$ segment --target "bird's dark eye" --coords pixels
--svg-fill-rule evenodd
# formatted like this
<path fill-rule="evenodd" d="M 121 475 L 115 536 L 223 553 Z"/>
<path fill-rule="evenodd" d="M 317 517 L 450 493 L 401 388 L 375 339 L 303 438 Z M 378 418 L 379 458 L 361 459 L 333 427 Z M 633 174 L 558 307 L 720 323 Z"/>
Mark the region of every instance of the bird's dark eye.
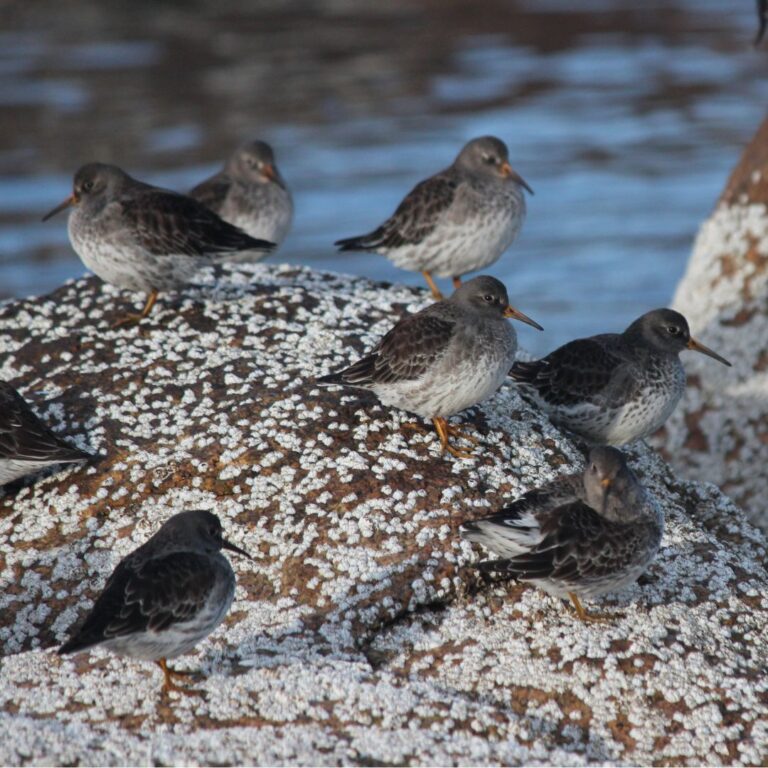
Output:
<path fill-rule="evenodd" d="M 593 474 L 597 474 L 598 472 L 598 468 L 596 463 L 593 463 L 590 468 L 590 470 L 592 473 Z"/>
<path fill-rule="evenodd" d="M 489 165 L 494 165 L 497 161 L 495 157 L 487 154 L 484 154 L 482 157 L 483 162 Z"/>
<path fill-rule="evenodd" d="M 82 190 L 85 192 L 90 192 L 93 188 L 93 181 L 88 180 L 90 181 L 85 181 L 82 185 Z"/>
<path fill-rule="evenodd" d="M 209 532 L 212 538 L 216 539 L 220 537 L 221 535 L 221 531 L 218 526 L 217 526 L 213 524 L 209 527 Z"/>
<path fill-rule="evenodd" d="M 669 325 L 666 330 L 672 336 L 679 336 L 682 332 L 680 328 L 676 326 L 673 325 Z"/>
<path fill-rule="evenodd" d="M 483 296 L 483 300 L 488 303 L 492 303 L 494 302 L 494 298 L 491 294 L 487 294 Z"/>

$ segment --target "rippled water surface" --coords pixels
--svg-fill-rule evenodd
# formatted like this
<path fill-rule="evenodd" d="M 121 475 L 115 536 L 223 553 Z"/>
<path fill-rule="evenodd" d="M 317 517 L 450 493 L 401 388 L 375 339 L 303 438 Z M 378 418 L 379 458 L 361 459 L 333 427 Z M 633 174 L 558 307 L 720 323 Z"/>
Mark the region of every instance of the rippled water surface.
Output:
<path fill-rule="evenodd" d="M 69 193 L 72 172 L 92 158 L 117 163 L 139 178 L 184 190 L 215 169 L 229 149 L 245 138 L 263 137 L 272 143 L 297 204 L 295 227 L 277 259 L 419 285 L 420 276 L 398 270 L 377 254 L 336 254 L 332 241 L 369 230 L 386 217 L 415 182 L 448 164 L 464 141 L 476 135 L 494 133 L 508 142 L 513 164 L 535 190 L 523 234 L 492 271 L 507 284 L 513 303 L 545 325 L 546 334 L 520 330 L 524 345 L 540 353 L 575 336 L 621 328 L 638 313 L 667 302 L 684 267 L 696 227 L 710 211 L 741 148 L 762 120 L 768 100 L 768 44 L 757 50 L 750 46 L 756 23 L 751 0 L 592 0 L 578 3 L 533 0 L 513 2 L 396 1 L 369 3 L 340 0 L 288 2 L 83 3 L 17 3 L 5 8 L 0 33 L 0 298 L 42 293 L 85 270 L 68 245 L 64 216 L 42 225 L 39 217 Z"/>

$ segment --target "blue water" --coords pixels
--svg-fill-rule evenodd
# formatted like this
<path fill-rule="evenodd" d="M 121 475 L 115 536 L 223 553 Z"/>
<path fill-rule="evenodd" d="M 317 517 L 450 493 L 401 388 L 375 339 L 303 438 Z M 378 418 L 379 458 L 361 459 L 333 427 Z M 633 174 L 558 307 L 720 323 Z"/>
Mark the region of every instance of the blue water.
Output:
<path fill-rule="evenodd" d="M 0 36 L 0 298 L 43 293 L 85 270 L 68 245 L 64 216 L 42 225 L 39 217 L 68 194 L 73 170 L 92 158 L 116 163 L 141 179 L 184 190 L 214 170 L 230 148 L 246 137 L 270 140 L 297 202 L 294 228 L 277 259 L 386 280 L 421 285 L 420 276 L 398 270 L 377 254 L 337 254 L 332 241 L 370 230 L 382 221 L 416 182 L 448 164 L 468 137 L 493 133 L 507 141 L 513 165 L 534 189 L 523 234 L 492 271 L 507 284 L 513 303 L 547 328 L 543 334 L 521 329 L 522 344 L 540 353 L 576 336 L 621 328 L 644 310 L 667 303 L 684 268 L 696 228 L 709 213 L 742 149 L 763 118 L 768 101 L 767 50 L 750 47 L 755 25 L 753 2 L 685 0 L 644 3 L 610 0 L 581 3 L 577 12 L 567 2 L 401 2 L 384 5 L 293 2 L 233 2 L 218 9 L 205 3 L 171 5 L 146 2 L 116 10 L 85 4 L 18 4 Z"/>

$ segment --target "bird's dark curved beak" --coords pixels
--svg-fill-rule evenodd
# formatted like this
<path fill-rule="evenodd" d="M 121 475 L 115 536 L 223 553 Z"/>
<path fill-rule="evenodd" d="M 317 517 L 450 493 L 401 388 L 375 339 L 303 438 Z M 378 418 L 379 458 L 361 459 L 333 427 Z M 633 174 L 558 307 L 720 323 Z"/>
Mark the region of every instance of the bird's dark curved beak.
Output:
<path fill-rule="evenodd" d="M 687 345 L 688 349 L 702 353 L 716 360 L 729 367 L 733 366 L 730 362 L 709 348 L 692 338 L 691 338 Z"/>
<path fill-rule="evenodd" d="M 64 209 L 77 204 L 79 202 L 79 198 L 73 193 L 57 206 L 46 214 L 41 221 L 45 222 Z"/>
<path fill-rule="evenodd" d="M 544 330 L 542 326 L 509 304 L 504 311 L 504 317 L 510 319 L 515 319 L 525 323 L 541 331 Z"/>
<path fill-rule="evenodd" d="M 222 548 L 241 554 L 249 559 L 254 560 L 254 558 L 244 550 L 240 548 L 228 541 L 222 538 Z"/>
<path fill-rule="evenodd" d="M 501 164 L 500 170 L 502 177 L 511 179 L 527 190 L 529 194 L 534 195 L 534 192 L 524 179 L 515 171 L 507 161 Z"/>

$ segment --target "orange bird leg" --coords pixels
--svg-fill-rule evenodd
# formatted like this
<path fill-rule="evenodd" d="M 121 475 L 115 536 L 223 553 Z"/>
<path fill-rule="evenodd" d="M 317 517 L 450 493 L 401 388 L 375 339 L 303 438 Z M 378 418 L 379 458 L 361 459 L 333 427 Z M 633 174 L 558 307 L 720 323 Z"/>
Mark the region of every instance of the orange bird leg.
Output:
<path fill-rule="evenodd" d="M 458 428 L 451 425 L 443 417 L 435 417 L 432 420 L 440 440 L 442 450 L 447 451 L 457 458 L 472 458 L 472 454 L 460 450 L 456 448 L 449 443 L 449 437 L 453 437 L 457 439 L 464 439 L 475 445 L 477 441 L 461 432 Z"/>
<path fill-rule="evenodd" d="M 622 614 L 618 613 L 590 613 L 585 610 L 578 597 L 575 593 L 569 592 L 568 595 L 573 605 L 578 618 L 585 623 L 607 623 L 614 619 L 622 618 Z"/>
<path fill-rule="evenodd" d="M 121 320 L 115 322 L 112 326 L 113 329 L 119 327 L 136 323 L 138 323 L 149 315 L 156 302 L 158 295 L 158 291 L 154 288 L 148 296 L 145 306 L 140 314 L 130 314 Z"/>
<path fill-rule="evenodd" d="M 161 658 L 155 662 L 162 669 L 164 676 L 164 681 L 162 689 L 164 693 L 175 691 L 188 695 L 201 696 L 203 692 L 177 685 L 173 680 L 173 678 L 185 679 L 191 677 L 193 673 L 182 672 L 169 667 L 165 658 Z"/>
<path fill-rule="evenodd" d="M 438 301 L 442 300 L 444 297 L 428 271 L 422 271 L 422 275 L 423 275 L 431 290 L 434 299 Z"/>

